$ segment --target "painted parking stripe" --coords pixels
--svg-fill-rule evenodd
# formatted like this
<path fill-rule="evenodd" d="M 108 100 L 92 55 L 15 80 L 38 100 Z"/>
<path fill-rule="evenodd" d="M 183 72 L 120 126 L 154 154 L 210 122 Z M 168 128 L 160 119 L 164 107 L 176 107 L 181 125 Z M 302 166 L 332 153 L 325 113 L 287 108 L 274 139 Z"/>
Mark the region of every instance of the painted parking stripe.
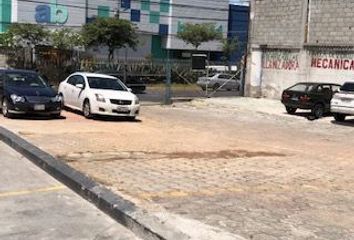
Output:
<path fill-rule="evenodd" d="M 37 193 L 53 192 L 58 191 L 65 189 L 66 189 L 66 186 L 62 185 L 56 185 L 58 186 L 54 186 L 45 188 L 32 189 L 16 191 L 4 192 L 0 192 L 0 198 L 3 198 L 15 196 L 27 195 Z"/>

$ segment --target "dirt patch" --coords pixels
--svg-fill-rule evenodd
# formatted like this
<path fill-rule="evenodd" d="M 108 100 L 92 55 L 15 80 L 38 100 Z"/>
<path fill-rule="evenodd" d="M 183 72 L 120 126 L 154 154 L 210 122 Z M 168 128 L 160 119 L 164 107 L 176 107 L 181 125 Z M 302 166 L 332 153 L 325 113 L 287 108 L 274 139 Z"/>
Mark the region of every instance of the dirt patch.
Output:
<path fill-rule="evenodd" d="M 139 161 L 149 160 L 154 159 L 187 159 L 191 160 L 196 159 L 228 159 L 243 158 L 266 157 L 284 157 L 287 155 L 280 153 L 273 152 L 253 151 L 255 152 L 244 150 L 223 150 L 221 151 L 197 152 L 173 152 L 169 153 L 149 152 L 144 152 L 140 151 L 136 152 L 131 151 L 125 152 L 80 152 L 72 153 L 64 155 L 57 155 L 57 159 L 63 160 L 67 162 L 76 162 L 84 159 L 85 161 L 92 162 L 110 162 L 123 160 L 128 159 L 133 159 Z"/>

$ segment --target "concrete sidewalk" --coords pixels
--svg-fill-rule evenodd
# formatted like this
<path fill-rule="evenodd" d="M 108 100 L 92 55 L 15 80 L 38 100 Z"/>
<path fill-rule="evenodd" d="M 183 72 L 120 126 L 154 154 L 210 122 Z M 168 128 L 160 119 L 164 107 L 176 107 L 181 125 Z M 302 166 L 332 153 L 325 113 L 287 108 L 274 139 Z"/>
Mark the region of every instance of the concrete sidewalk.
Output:
<path fill-rule="evenodd" d="M 129 240 L 138 239 L 135 235 L 120 225 L 63 185 L 48 175 L 22 156 L 0 141 L 0 167 L 1 171 L 0 178 L 0 239 L 7 240 L 24 239 L 28 240 L 53 239 L 77 240 L 90 239 L 102 239 Z"/>

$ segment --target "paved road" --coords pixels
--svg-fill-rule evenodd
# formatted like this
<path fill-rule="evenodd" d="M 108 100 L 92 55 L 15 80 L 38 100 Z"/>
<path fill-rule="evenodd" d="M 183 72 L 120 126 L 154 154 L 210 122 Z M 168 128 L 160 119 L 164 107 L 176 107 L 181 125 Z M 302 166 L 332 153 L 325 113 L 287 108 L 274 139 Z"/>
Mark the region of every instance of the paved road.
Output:
<path fill-rule="evenodd" d="M 28 240 L 47 240 L 51 239 L 80 240 L 88 239 L 97 240 L 103 239 L 128 240 L 138 239 L 129 231 L 98 210 L 92 205 L 84 200 L 60 183 L 49 176 L 44 172 L 0 141 L 0 239 L 5 240 L 25 239 Z"/>

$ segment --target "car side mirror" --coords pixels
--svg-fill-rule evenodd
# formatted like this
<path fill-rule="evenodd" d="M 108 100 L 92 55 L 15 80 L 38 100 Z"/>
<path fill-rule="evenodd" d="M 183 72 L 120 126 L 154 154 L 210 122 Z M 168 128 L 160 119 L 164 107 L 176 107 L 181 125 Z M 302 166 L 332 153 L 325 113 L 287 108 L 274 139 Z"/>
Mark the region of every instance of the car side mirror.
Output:
<path fill-rule="evenodd" d="M 132 92 L 132 89 L 130 88 L 126 89 L 129 91 L 127 92 Z"/>
<path fill-rule="evenodd" d="M 84 85 L 82 84 L 76 84 L 75 86 L 78 88 L 83 89 L 84 87 Z"/>

